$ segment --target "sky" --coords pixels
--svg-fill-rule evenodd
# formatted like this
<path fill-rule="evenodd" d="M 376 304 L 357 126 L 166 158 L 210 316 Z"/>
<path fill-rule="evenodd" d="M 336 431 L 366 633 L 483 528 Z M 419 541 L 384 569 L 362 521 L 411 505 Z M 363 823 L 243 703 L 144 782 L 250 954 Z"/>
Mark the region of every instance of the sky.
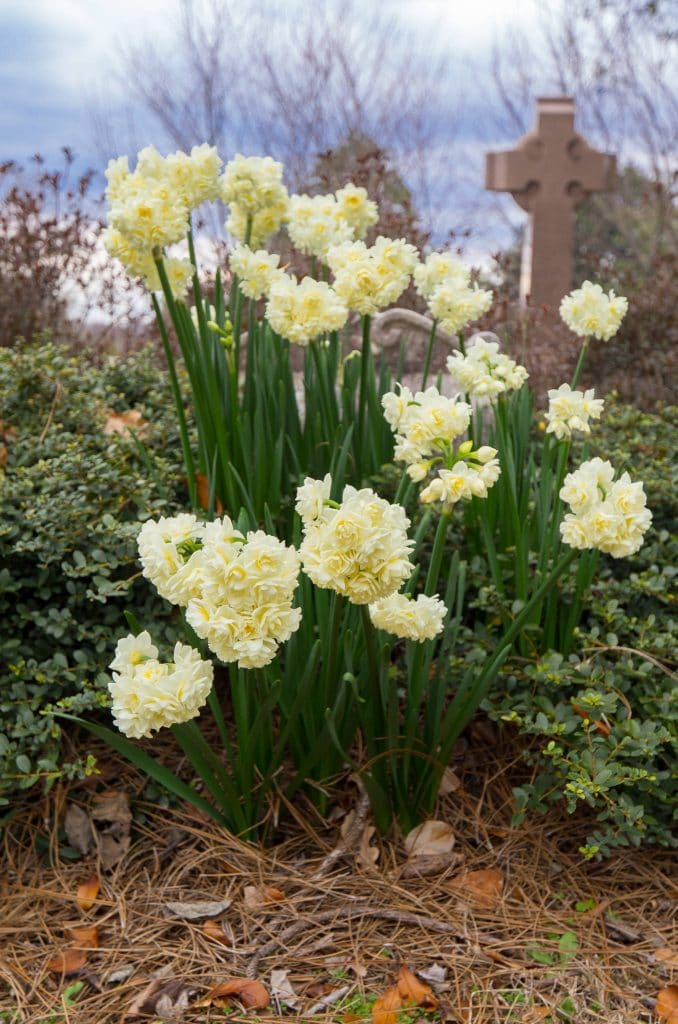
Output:
<path fill-rule="evenodd" d="M 46 157 L 48 167 L 57 166 L 61 146 L 68 145 L 77 155 L 76 170 L 103 169 L 105 158 L 94 123 L 93 110 L 98 104 L 112 114 L 112 123 L 126 123 L 118 74 L 121 64 L 119 54 L 126 45 L 151 36 L 161 50 L 163 39 L 171 40 L 172 28 L 178 17 L 179 0 L 0 0 L 0 161 L 12 159 L 24 164 L 35 152 Z M 408 33 L 435 38 L 449 59 L 449 68 L 458 68 L 463 61 L 479 61 L 488 54 L 497 36 L 511 26 L 530 27 L 537 0 L 440 0 L 359 0 L 356 10 L 369 12 L 370 5 L 396 15 Z M 456 127 L 468 136 L 470 187 L 481 189 L 483 144 L 476 139 L 475 115 L 470 115 L 465 126 Z M 271 20 L 294 18 L 295 9 L 333 0 L 261 0 L 270 4 Z M 150 140 L 163 146 L 151 121 L 146 128 L 143 113 L 135 123 L 135 133 L 139 146 Z M 439 145 L 443 154 L 446 147 L 446 124 L 441 124 Z M 231 0 L 246 13 L 251 0 Z M 457 156 L 466 151 L 457 144 Z"/>
<path fill-rule="evenodd" d="M 69 145 L 85 158 L 94 154 L 95 145 L 90 113 L 94 96 L 103 97 L 114 105 L 120 92 L 115 76 L 119 47 L 150 35 L 159 40 L 168 35 L 178 0 L 30 0 L 0 0 L 0 158 L 20 159 L 38 151 L 51 156 L 64 144 Z M 365 0 L 369 4 L 393 9 L 413 32 L 439 31 L 450 52 L 474 54 L 490 48 L 495 35 L 507 26 L 529 24 L 535 0 L 474 0 L 473 5 L 463 0 Z M 319 0 L 286 0 L 286 4 L 275 4 L 277 16 L 284 16 L 285 8 L 292 10 L 298 2 L 316 4 Z M 246 11 L 248 0 L 240 0 L 240 4 Z"/>

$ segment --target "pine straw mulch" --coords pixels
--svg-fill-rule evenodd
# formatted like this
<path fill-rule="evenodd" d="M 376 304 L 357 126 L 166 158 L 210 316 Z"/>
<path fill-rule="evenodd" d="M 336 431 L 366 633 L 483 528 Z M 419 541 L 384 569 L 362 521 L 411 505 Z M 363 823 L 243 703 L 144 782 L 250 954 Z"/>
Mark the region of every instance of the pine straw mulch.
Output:
<path fill-rule="evenodd" d="M 370 1017 L 369 1002 L 393 984 L 401 962 L 428 978 L 440 1002 L 438 1013 L 426 1018 L 463 1024 L 559 1024 L 638 1024 L 654 1021 L 654 1000 L 678 962 L 676 935 L 672 930 L 670 854 L 659 851 L 626 851 L 601 864 L 584 864 L 577 851 L 592 823 L 552 814 L 512 828 L 511 775 L 517 752 L 478 744 L 457 768 L 462 786 L 442 799 L 436 816 L 452 825 L 458 839 L 449 866 L 427 877 L 409 877 L 401 838 L 380 839 L 361 829 L 349 830 L 347 849 L 340 843 L 338 814 L 324 818 L 300 801 L 275 845 L 265 848 L 248 845 L 184 808 L 167 810 L 142 800 L 146 780 L 107 753 L 104 776 L 54 791 L 46 800 L 21 809 L 3 836 L 5 869 L 0 887 L 0 1020 L 30 1024 L 108 1024 L 145 1019 L 129 1012 L 153 977 L 164 1000 L 150 1000 L 152 1022 L 165 1013 L 185 1022 L 253 1019 L 235 1004 L 229 1010 L 196 1006 L 212 986 L 232 978 L 255 977 L 271 990 L 271 971 L 284 970 L 299 1000 L 295 1010 L 278 1004 L 255 1015 L 258 1021 L 356 1022 Z M 130 850 L 114 868 L 105 873 L 94 855 L 75 862 L 59 858 L 60 826 L 69 801 L 88 809 L 97 788 L 128 791 L 135 814 Z M 47 966 L 68 944 L 68 928 L 98 925 L 99 944 L 78 974 L 67 978 Z M 232 900 L 212 925 L 168 916 L 164 906 L 168 901 Z M 94 872 L 100 874 L 100 894 L 91 910 L 81 910 L 76 899 L 77 887 Z M 503 889 L 477 892 L 468 873 L 483 870 L 502 873 Z M 360 800 L 355 786 L 346 785 L 343 794 L 343 811 Z M 76 979 L 84 983 L 75 999 L 61 998 Z M 367 842 L 378 849 L 378 860 L 371 866 Z M 402 1021 L 419 1019 L 418 1010 Z"/>

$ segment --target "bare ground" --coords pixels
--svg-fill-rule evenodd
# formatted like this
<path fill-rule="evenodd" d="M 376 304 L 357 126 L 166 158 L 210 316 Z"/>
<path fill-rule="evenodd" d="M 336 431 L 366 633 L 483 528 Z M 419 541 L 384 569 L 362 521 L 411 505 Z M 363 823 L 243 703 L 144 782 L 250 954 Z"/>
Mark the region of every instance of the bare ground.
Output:
<path fill-rule="evenodd" d="M 657 994 L 678 966 L 671 855 L 659 850 L 625 851 L 601 864 L 584 863 L 577 852 L 591 823 L 553 813 L 512 828 L 511 776 L 518 754 L 476 741 L 456 770 L 462 785 L 442 800 L 436 816 L 452 825 L 457 838 L 452 857 L 429 876 L 412 877 L 400 836 L 370 837 L 369 820 L 340 840 L 340 817 L 360 798 L 355 786 L 345 784 L 334 813 L 323 818 L 305 801 L 291 808 L 275 844 L 264 849 L 243 842 L 184 808 L 165 809 L 142 800 L 146 779 L 106 754 L 102 776 L 53 791 L 46 799 L 22 807 L 3 836 L 0 941 L 0 1019 L 25 1024 L 106 1024 L 145 1019 L 131 1012 L 155 976 L 155 991 L 146 999 L 147 1020 L 215 1021 L 253 1019 L 237 1003 L 226 1009 L 199 1007 L 210 987 L 233 978 L 257 978 L 271 991 L 271 972 L 285 970 L 298 1000 L 294 1010 L 275 1001 L 257 1019 L 353 1023 L 370 1018 L 370 1003 L 393 984 L 401 962 L 426 977 L 440 1004 L 434 1019 L 463 1024 L 558 1024 L 650 1024 Z M 97 789 L 128 792 L 135 815 L 129 851 L 111 870 L 104 870 L 96 853 L 72 862 L 62 858 L 64 812 L 70 802 L 88 810 Z M 98 925 L 99 948 L 87 951 L 85 964 L 67 977 L 54 966 L 56 956 L 73 944 L 68 931 Z M 167 901 L 233 901 L 211 924 L 168 916 Z M 76 897 L 78 886 L 96 873 L 101 887 L 92 909 L 82 910 Z M 379 849 L 373 866 L 367 844 Z M 402 1021 L 420 1019 L 416 1010 Z"/>

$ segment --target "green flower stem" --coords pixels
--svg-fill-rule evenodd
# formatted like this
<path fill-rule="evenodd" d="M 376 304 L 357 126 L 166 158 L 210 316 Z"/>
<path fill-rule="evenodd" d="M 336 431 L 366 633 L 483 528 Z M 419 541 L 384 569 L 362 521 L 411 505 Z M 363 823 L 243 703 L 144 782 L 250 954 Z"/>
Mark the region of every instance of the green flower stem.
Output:
<path fill-rule="evenodd" d="M 500 453 L 506 465 L 505 472 L 513 530 L 515 550 L 516 586 L 518 599 L 524 600 L 527 592 L 527 569 L 525 553 L 523 543 L 524 531 L 519 512 L 516 482 L 516 466 L 513 451 L 513 439 L 508 428 L 507 407 L 504 396 L 500 394 L 496 407 L 496 414 L 500 440 Z"/>
<path fill-rule="evenodd" d="M 374 738 L 382 733 L 384 710 L 382 704 L 382 698 L 379 674 L 379 661 L 376 646 L 376 635 L 375 628 L 370 618 L 368 605 L 360 605 L 360 611 L 367 659 L 368 671 L 367 691 L 365 695 L 366 706 L 369 722 L 369 735 Z"/>
<path fill-rule="evenodd" d="M 581 347 L 570 387 L 575 389 L 579 380 L 580 375 L 582 371 L 589 343 L 589 338 L 586 337 Z"/>
<path fill-rule="evenodd" d="M 422 377 L 421 391 L 425 390 L 431 363 L 438 323 L 437 319 L 433 319 L 425 359 Z"/>
<path fill-rule="evenodd" d="M 358 477 L 361 477 L 366 467 L 365 450 L 367 441 L 366 434 L 367 400 L 368 380 L 371 357 L 370 339 L 371 319 L 370 315 L 363 315 L 362 320 L 362 340 L 359 393 L 358 424 L 356 455 L 356 459 L 358 470 Z"/>
<path fill-rule="evenodd" d="M 178 725 L 172 726 L 172 731 L 180 746 L 224 815 L 238 832 L 246 830 L 247 821 L 242 809 L 238 792 L 226 770 L 205 740 L 194 720 Z"/>
<path fill-rule="evenodd" d="M 583 551 L 575 582 L 575 592 L 568 616 L 564 632 L 561 633 L 559 649 L 566 656 L 571 652 L 573 635 L 581 617 L 584 599 L 589 591 L 600 555 L 598 550 Z"/>
<path fill-rule="evenodd" d="M 556 556 L 559 548 L 558 531 L 561 520 L 562 503 L 559 496 L 565 474 L 570 445 L 570 441 L 559 442 L 555 478 L 549 481 L 553 504 L 550 512 L 548 528 L 546 532 L 547 543 L 542 546 L 539 562 L 539 571 L 543 572 L 550 559 Z"/>
<path fill-rule="evenodd" d="M 236 374 L 236 395 L 237 393 L 237 378 L 239 373 L 240 359 L 240 341 L 242 314 L 243 298 L 239 283 L 238 275 L 234 275 L 232 279 L 231 292 L 235 292 L 235 297 L 231 304 L 232 308 L 233 338 L 234 336 Z M 247 218 L 246 230 L 244 244 L 248 247 L 251 239 L 252 227 L 252 215 Z"/>
<path fill-rule="evenodd" d="M 187 476 L 187 482 L 190 504 L 193 509 L 199 508 L 195 465 L 190 445 L 186 416 L 184 408 L 174 359 L 167 331 L 159 304 L 156 295 L 152 294 L 152 302 L 160 332 L 170 378 L 170 384 L 178 420 L 181 445 Z M 161 258 L 155 261 L 162 285 L 171 293 Z"/>
<path fill-rule="evenodd" d="M 336 678 L 339 653 L 340 629 L 345 607 L 344 599 L 337 592 L 333 592 L 330 601 L 330 616 L 329 643 L 326 655 L 323 659 L 321 682 L 322 704 L 321 710 L 324 717 L 325 710 L 334 707 L 338 687 Z M 321 763 L 325 764 L 334 757 L 334 752 L 329 748 L 326 753 L 327 757 L 321 757 Z M 321 778 L 330 773 L 330 769 L 322 769 L 321 770 Z"/>
<path fill-rule="evenodd" d="M 189 217 L 189 223 L 187 232 L 187 236 L 189 252 L 189 257 L 193 270 L 192 280 L 194 296 L 194 300 L 199 324 L 201 341 L 205 344 L 208 338 L 208 332 L 201 288 L 198 276 L 198 268 L 194 242 L 194 238 Z"/>
<path fill-rule="evenodd" d="M 425 583 L 424 592 L 426 596 L 433 596 L 437 586 L 439 577 L 444 550 L 446 536 L 451 517 L 448 511 L 442 510 L 436 531 L 431 558 Z"/>

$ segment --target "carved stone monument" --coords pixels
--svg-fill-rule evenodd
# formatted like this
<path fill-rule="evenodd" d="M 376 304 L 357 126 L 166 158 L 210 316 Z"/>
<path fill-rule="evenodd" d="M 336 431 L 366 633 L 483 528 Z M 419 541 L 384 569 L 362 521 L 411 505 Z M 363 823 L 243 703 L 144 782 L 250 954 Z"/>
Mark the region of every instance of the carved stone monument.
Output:
<path fill-rule="evenodd" d="M 591 192 L 612 190 L 615 182 L 616 161 L 614 156 L 593 150 L 574 128 L 575 102 L 571 97 L 537 99 L 537 124 L 535 130 L 522 137 L 513 150 L 486 154 L 486 187 L 490 190 L 510 192 L 517 203 L 530 214 L 523 245 L 520 290 L 521 301 L 532 306 L 547 306 L 552 314 L 557 311 L 562 297 L 571 290 L 574 231 L 574 210 Z"/>

